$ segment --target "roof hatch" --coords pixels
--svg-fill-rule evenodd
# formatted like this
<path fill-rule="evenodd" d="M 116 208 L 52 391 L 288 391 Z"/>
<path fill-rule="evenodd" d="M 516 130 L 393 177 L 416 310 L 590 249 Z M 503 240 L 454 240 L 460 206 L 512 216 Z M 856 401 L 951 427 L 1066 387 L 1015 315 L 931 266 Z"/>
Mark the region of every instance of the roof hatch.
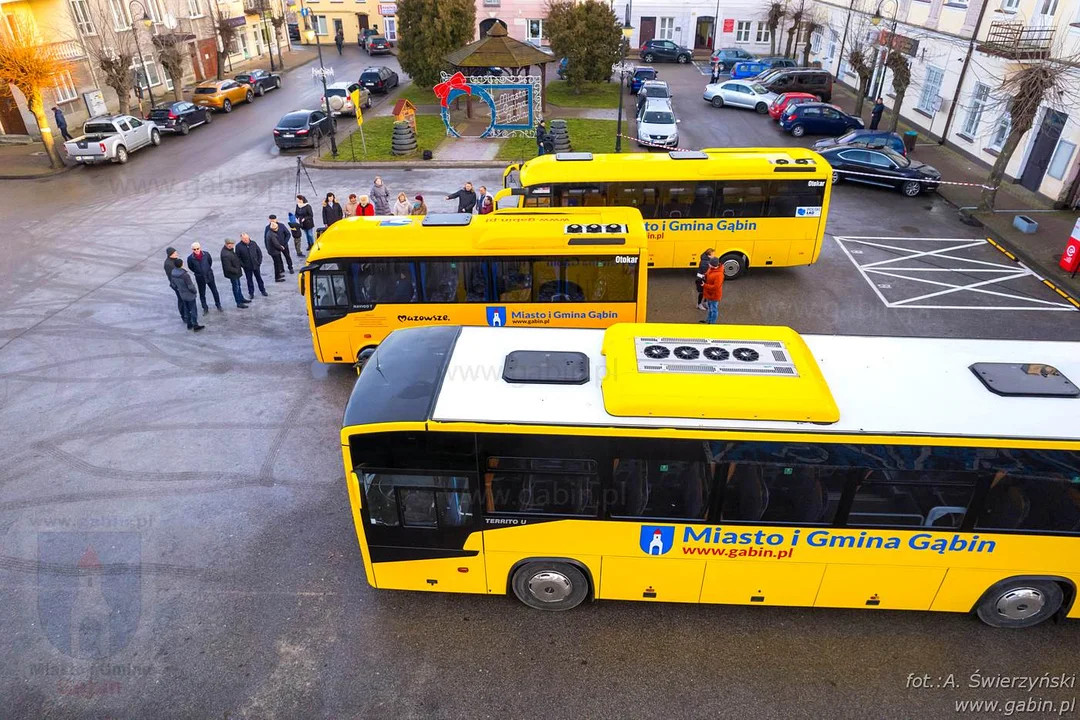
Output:
<path fill-rule="evenodd" d="M 1042 397 L 1075 398 L 1080 397 L 1080 389 L 1056 368 L 1050 365 L 1035 363 L 987 363 L 974 363 L 969 368 L 988 390 L 1000 396 L 1013 397 Z"/>
<path fill-rule="evenodd" d="M 502 378 L 507 382 L 522 384 L 565 384 L 578 385 L 588 383 L 590 375 L 588 355 L 580 352 L 519 350 L 511 352 L 505 358 Z"/>

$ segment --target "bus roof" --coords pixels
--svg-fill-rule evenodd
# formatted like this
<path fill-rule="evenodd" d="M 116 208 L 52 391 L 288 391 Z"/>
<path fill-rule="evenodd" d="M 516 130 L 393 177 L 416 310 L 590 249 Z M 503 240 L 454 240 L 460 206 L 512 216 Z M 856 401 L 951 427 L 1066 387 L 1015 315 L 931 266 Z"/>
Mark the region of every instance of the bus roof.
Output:
<path fill-rule="evenodd" d="M 587 208 L 525 208 L 502 209 L 485 215 L 448 214 L 401 217 L 352 217 L 336 222 L 320 236 L 308 257 L 309 263 L 342 257 L 363 256 L 412 257 L 553 252 L 589 254 L 638 251 L 647 245 L 642 216 L 637 209 L 620 207 L 591 207 Z"/>
<path fill-rule="evenodd" d="M 809 376 L 818 369 L 839 412 L 836 422 L 749 418 L 745 401 L 728 402 L 723 374 L 673 370 L 672 380 L 683 387 L 688 373 L 700 391 L 680 417 L 612 414 L 607 377 L 621 375 L 611 365 L 635 360 L 624 355 L 604 356 L 605 332 L 653 339 L 669 347 L 703 341 L 744 340 L 769 336 L 761 326 L 626 325 L 605 330 L 465 327 L 451 334 L 444 328 L 418 328 L 395 332 L 376 353 L 384 367 L 397 367 L 399 355 L 415 352 L 423 345 L 429 354 L 436 331 L 444 360 L 434 377 L 399 377 L 393 382 L 369 372 L 373 358 L 358 380 L 345 419 L 346 426 L 382 421 L 371 389 L 377 381 L 383 385 L 383 396 L 393 397 L 391 383 L 416 395 L 423 387 L 425 396 L 406 415 L 396 411 L 393 420 L 580 427 L 674 428 L 692 430 L 793 432 L 823 435 L 880 435 L 925 437 L 1015 439 L 1080 442 L 1080 398 L 999 395 L 988 390 L 969 367 L 977 363 L 1036 363 L 1053 366 L 1072 380 L 1080 379 L 1080 343 L 813 335 L 801 336 L 816 363 L 812 367 L 795 357 L 796 370 Z M 503 379 L 504 360 L 511 351 L 583 352 L 591 370 L 583 384 L 513 384 Z M 776 377 L 778 384 L 795 379 Z M 638 367 L 647 360 L 638 355 Z"/>
<path fill-rule="evenodd" d="M 621 180 L 685 181 L 692 179 L 758 178 L 795 179 L 802 177 L 821 177 L 831 173 L 831 167 L 819 154 L 806 148 L 793 147 L 787 148 L 712 148 L 701 151 L 674 151 L 667 153 L 594 154 L 588 153 L 549 154 L 528 160 L 520 167 L 519 180 L 521 187 L 563 182 L 577 182 L 582 183 Z"/>

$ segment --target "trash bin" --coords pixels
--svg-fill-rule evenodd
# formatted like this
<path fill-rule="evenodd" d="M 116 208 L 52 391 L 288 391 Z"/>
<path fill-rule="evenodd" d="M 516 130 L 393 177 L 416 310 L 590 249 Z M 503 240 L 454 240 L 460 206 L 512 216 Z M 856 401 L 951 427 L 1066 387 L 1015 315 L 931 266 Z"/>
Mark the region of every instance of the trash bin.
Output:
<path fill-rule="evenodd" d="M 915 131 L 906 131 L 903 135 L 903 140 L 905 147 L 908 152 L 912 152 L 914 150 L 918 137 L 918 133 Z"/>

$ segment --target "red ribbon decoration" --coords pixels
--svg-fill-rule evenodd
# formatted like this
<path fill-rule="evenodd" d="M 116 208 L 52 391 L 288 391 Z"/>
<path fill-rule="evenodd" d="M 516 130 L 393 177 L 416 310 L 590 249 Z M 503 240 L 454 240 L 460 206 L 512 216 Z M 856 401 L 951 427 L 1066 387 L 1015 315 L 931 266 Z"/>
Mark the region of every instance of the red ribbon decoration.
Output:
<path fill-rule="evenodd" d="M 447 81 L 438 84 L 434 86 L 433 91 L 440 100 L 441 107 L 448 108 L 448 98 L 452 90 L 460 90 L 471 95 L 471 85 L 467 83 L 464 74 L 460 71 L 451 76 Z"/>

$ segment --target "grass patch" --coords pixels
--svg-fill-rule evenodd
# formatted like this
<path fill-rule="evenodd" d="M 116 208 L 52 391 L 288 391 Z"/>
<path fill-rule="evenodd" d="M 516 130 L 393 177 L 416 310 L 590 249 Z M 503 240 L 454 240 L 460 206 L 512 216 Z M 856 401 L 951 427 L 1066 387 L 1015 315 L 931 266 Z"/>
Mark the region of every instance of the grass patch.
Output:
<path fill-rule="evenodd" d="M 573 118 L 566 120 L 573 152 L 614 153 L 616 120 L 605 120 Z M 535 138 L 516 137 L 505 140 L 497 155 L 497 159 L 510 161 L 533 158 L 537 155 Z M 623 138 L 622 152 L 638 152 L 639 150 L 634 142 Z M 623 128 L 624 134 L 630 135 L 628 125 L 624 121 Z"/>
<path fill-rule="evenodd" d="M 414 83 L 410 83 L 404 86 L 388 100 L 392 105 L 402 98 L 408 99 L 414 106 L 427 105 L 438 105 L 439 101 L 431 88 L 426 88 L 419 86 Z"/>
<path fill-rule="evenodd" d="M 615 109 L 618 104 L 619 93 L 622 89 L 622 84 L 618 82 L 610 82 L 588 83 L 584 85 L 580 94 L 575 94 L 566 81 L 555 80 L 547 84 L 547 99 L 550 104 L 561 107 Z"/>
<path fill-rule="evenodd" d="M 394 120 L 392 116 L 382 116 L 365 119 L 363 127 L 367 150 L 366 156 L 359 128 L 347 138 L 338 142 L 338 155 L 335 159 L 328 151 L 320 158 L 325 161 L 381 161 L 401 159 L 405 160 L 418 158 L 424 150 L 433 150 L 445 137 L 445 130 L 440 115 L 416 115 L 417 150 L 410 155 L 400 156 L 391 154 L 391 144 Z M 339 128 L 342 122 L 351 122 L 352 118 L 346 117 L 338 118 Z"/>

